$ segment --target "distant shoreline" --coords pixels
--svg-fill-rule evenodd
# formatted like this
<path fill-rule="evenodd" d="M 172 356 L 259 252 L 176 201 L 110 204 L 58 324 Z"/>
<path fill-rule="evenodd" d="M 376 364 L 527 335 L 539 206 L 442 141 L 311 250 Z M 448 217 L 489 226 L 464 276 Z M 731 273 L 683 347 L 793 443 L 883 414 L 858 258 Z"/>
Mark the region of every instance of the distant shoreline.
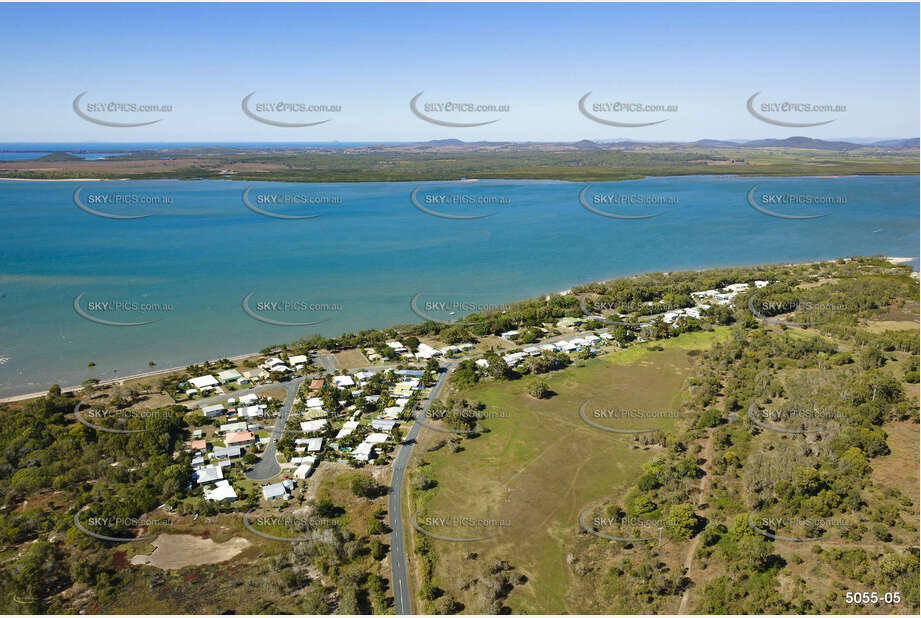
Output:
<path fill-rule="evenodd" d="M 221 360 L 239 361 L 259 356 L 260 352 L 254 352 L 232 356 L 225 356 L 207 361 L 192 362 L 187 365 L 138 373 L 99 381 L 98 385 L 103 386 L 162 375 L 185 370 L 188 366 L 202 364 L 206 362 L 215 363 Z M 46 391 L 30 393 L 5 397 L 0 398 L 0 404 L 24 401 L 44 396 Z M 616 277 L 589 282 L 577 282 L 565 290 L 548 294 L 564 294 L 571 293 L 572 287 L 615 280 L 616 279 L 633 277 L 649 273 L 634 273 L 630 275 L 621 275 Z M 780 263 L 775 266 L 796 266 L 835 261 L 840 258 L 822 259 Z M 903 264 L 919 258 L 883 256 L 883 259 L 894 265 Z M 83 389 L 82 384 L 60 388 L 62 392 L 73 392 Z M 688 269 L 687 272 L 700 272 L 721 267 L 710 267 L 708 268 Z M 758 264 L 738 267 L 743 268 L 758 266 L 769 266 L 773 264 Z M 541 294 L 533 298 L 542 298 L 547 294 Z M 510 302 L 520 302 L 528 299 L 518 299 Z"/>

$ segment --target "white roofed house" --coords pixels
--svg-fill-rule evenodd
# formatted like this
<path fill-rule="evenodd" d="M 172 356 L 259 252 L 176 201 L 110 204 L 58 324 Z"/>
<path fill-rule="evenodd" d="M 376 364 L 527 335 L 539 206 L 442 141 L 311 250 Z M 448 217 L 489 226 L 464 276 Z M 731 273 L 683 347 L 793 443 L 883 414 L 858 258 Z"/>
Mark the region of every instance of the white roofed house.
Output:
<path fill-rule="evenodd" d="M 217 378 L 223 383 L 227 383 L 234 382 L 238 380 L 243 377 L 239 371 L 235 369 L 231 369 L 219 372 Z"/>
<path fill-rule="evenodd" d="M 289 363 L 297 369 L 299 369 L 308 362 L 308 357 L 305 355 L 297 355 L 293 356 L 289 356 Z"/>
<path fill-rule="evenodd" d="M 272 500 L 280 498 L 285 500 L 289 500 L 288 488 L 283 482 L 263 486 L 262 489 L 263 497 L 267 500 Z"/>
<path fill-rule="evenodd" d="M 339 388 L 343 388 L 355 386 L 355 381 L 351 376 L 345 375 L 338 376 L 333 376 L 333 381 L 335 385 Z"/>
<path fill-rule="evenodd" d="M 386 342 L 386 345 L 396 352 L 401 353 L 406 351 L 405 346 L 401 343 L 397 341 Z"/>
<path fill-rule="evenodd" d="M 390 438 L 389 434 L 385 433 L 381 433 L 372 433 L 367 436 L 363 441 L 373 444 L 378 444 L 382 443 L 387 442 Z"/>
<path fill-rule="evenodd" d="M 342 429 L 336 435 L 335 439 L 339 439 L 347 436 L 354 432 L 354 431 L 360 424 L 356 421 L 346 421 L 343 425 Z"/>
<path fill-rule="evenodd" d="M 239 409 L 238 412 L 239 417 L 254 418 L 261 418 L 264 416 L 264 412 L 267 406 L 263 404 L 258 405 L 246 406 Z"/>
<path fill-rule="evenodd" d="M 302 462 L 298 466 L 294 472 L 294 477 L 297 479 L 305 479 L 311 474 L 316 461 L 316 458 L 312 456 L 308 456 L 303 458 Z"/>
<path fill-rule="evenodd" d="M 236 492 L 230 484 L 228 480 L 223 479 L 216 482 L 213 488 L 204 490 L 204 497 L 206 500 L 219 501 L 235 501 L 237 498 Z"/>
<path fill-rule="evenodd" d="M 485 359 L 478 359 L 475 361 L 475 365 L 484 369 L 487 369 L 489 365 L 488 361 Z"/>
<path fill-rule="evenodd" d="M 257 403 L 259 398 L 255 393 L 250 393 L 252 394 L 247 394 L 239 397 L 239 403 L 243 405 L 253 405 Z"/>
<path fill-rule="evenodd" d="M 191 378 L 189 381 L 190 384 L 200 391 L 211 389 L 219 386 L 219 381 L 212 375 L 199 376 L 201 377 Z"/>
<path fill-rule="evenodd" d="M 366 462 L 371 460 L 373 458 L 374 444 L 367 442 L 361 442 L 352 452 L 352 457 L 357 460 Z"/>
<path fill-rule="evenodd" d="M 438 350 L 429 345 L 424 343 L 420 343 L 417 349 L 417 353 L 416 354 L 417 358 L 427 359 L 442 355 L 441 351 Z"/>
<path fill-rule="evenodd" d="M 325 429 L 328 424 L 327 420 L 315 420 L 309 421 L 301 422 L 300 426 L 302 431 L 305 433 L 313 433 L 321 431 Z"/>
<path fill-rule="evenodd" d="M 507 340 L 510 340 L 520 335 L 520 330 L 511 330 L 501 334 L 500 337 Z"/>

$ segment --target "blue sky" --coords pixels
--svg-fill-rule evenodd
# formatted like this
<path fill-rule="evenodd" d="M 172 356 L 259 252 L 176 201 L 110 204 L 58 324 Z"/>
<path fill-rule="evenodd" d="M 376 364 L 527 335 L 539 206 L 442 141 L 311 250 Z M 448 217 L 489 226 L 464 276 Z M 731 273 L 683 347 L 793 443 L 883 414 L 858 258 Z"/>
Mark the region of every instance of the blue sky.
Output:
<path fill-rule="evenodd" d="M 258 5 L 242 4 L 0 4 L 0 79 L 2 83 L 0 141 L 393 141 L 456 138 L 466 140 L 517 140 L 761 138 L 805 135 L 824 139 L 850 137 L 914 137 L 919 135 L 919 4 L 399 4 Z M 792 101 L 846 105 L 847 112 L 783 118 L 836 121 L 824 126 L 794 129 L 763 123 L 746 112 L 746 99 L 761 90 L 759 101 Z M 426 100 L 510 105 L 506 114 L 430 115 L 451 121 L 502 118 L 493 125 L 454 129 L 427 123 L 411 114 L 408 101 L 421 90 Z M 342 105 L 341 113 L 265 115 L 287 121 L 334 119 L 316 127 L 281 128 L 258 123 L 241 113 L 241 98 L 255 90 L 253 101 L 285 101 Z M 156 125 L 128 129 L 99 126 L 79 118 L 72 110 L 72 99 L 86 90 L 85 101 L 173 105 L 171 113 L 97 116 L 121 121 L 164 119 Z M 668 118 L 667 122 L 643 128 L 618 128 L 596 123 L 579 114 L 577 101 L 592 90 L 591 102 L 624 101 L 678 106 L 677 113 L 609 114 L 605 118 L 630 122 Z"/>

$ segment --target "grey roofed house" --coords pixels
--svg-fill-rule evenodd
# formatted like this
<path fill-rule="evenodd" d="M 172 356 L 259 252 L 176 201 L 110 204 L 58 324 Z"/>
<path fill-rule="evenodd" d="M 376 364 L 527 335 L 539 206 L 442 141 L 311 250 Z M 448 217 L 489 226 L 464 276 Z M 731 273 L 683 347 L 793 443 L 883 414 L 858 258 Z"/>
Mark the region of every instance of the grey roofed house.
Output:
<path fill-rule="evenodd" d="M 371 427 L 375 429 L 389 432 L 394 428 L 398 421 L 387 419 L 371 419 Z"/>
<path fill-rule="evenodd" d="M 218 466 L 207 466 L 194 473 L 197 481 L 199 485 L 223 479 L 223 470 Z"/>
<path fill-rule="evenodd" d="M 322 450 L 323 438 L 309 438 L 307 444 L 307 452 L 313 452 Z"/>
<path fill-rule="evenodd" d="M 201 409 L 203 413 L 206 417 L 213 417 L 218 416 L 224 413 L 225 409 L 223 404 L 218 403 L 206 406 L 202 406 Z"/>
<path fill-rule="evenodd" d="M 265 499 L 270 500 L 278 498 L 288 499 L 287 487 L 282 483 L 274 483 L 276 484 L 267 485 L 262 487 L 262 492 Z"/>
<path fill-rule="evenodd" d="M 424 370 L 395 370 L 393 374 L 405 376 L 420 377 L 424 375 Z"/>
<path fill-rule="evenodd" d="M 223 459 L 240 457 L 242 453 L 240 446 L 228 446 L 226 447 L 215 447 L 213 451 L 213 457 L 216 459 Z"/>

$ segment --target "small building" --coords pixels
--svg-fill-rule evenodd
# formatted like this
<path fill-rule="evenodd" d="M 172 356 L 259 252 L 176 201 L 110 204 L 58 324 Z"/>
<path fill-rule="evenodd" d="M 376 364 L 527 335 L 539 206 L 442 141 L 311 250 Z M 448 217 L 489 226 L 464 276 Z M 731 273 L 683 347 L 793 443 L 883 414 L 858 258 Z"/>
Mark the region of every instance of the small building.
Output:
<path fill-rule="evenodd" d="M 316 458 L 312 456 L 308 456 L 303 458 L 301 463 L 298 466 L 294 473 L 294 477 L 297 479 L 305 479 L 310 476 L 316 461 Z"/>
<path fill-rule="evenodd" d="M 390 437 L 389 434 L 376 432 L 377 433 L 372 433 L 367 436 L 363 441 L 373 444 L 378 444 L 383 443 L 388 441 Z"/>
<path fill-rule="evenodd" d="M 267 406 L 263 404 L 256 405 L 241 407 L 238 411 L 238 416 L 242 418 L 261 418 L 264 416 L 264 412 Z"/>
<path fill-rule="evenodd" d="M 204 439 L 199 439 L 197 440 L 192 440 L 190 443 L 190 449 L 194 451 L 207 451 L 207 441 Z"/>
<path fill-rule="evenodd" d="M 306 445 L 307 452 L 318 452 L 322 450 L 324 438 L 320 437 L 315 438 L 311 438 L 307 440 Z"/>
<path fill-rule="evenodd" d="M 325 384 L 323 379 L 314 379 L 310 381 L 309 390 L 321 390 Z"/>
<path fill-rule="evenodd" d="M 499 336 L 502 338 L 508 340 L 518 337 L 520 335 L 520 331 L 516 330 L 512 330 L 504 332 Z"/>
<path fill-rule="evenodd" d="M 300 365 L 306 364 L 308 361 L 308 356 L 304 355 L 289 356 L 289 363 L 295 366 Z"/>

